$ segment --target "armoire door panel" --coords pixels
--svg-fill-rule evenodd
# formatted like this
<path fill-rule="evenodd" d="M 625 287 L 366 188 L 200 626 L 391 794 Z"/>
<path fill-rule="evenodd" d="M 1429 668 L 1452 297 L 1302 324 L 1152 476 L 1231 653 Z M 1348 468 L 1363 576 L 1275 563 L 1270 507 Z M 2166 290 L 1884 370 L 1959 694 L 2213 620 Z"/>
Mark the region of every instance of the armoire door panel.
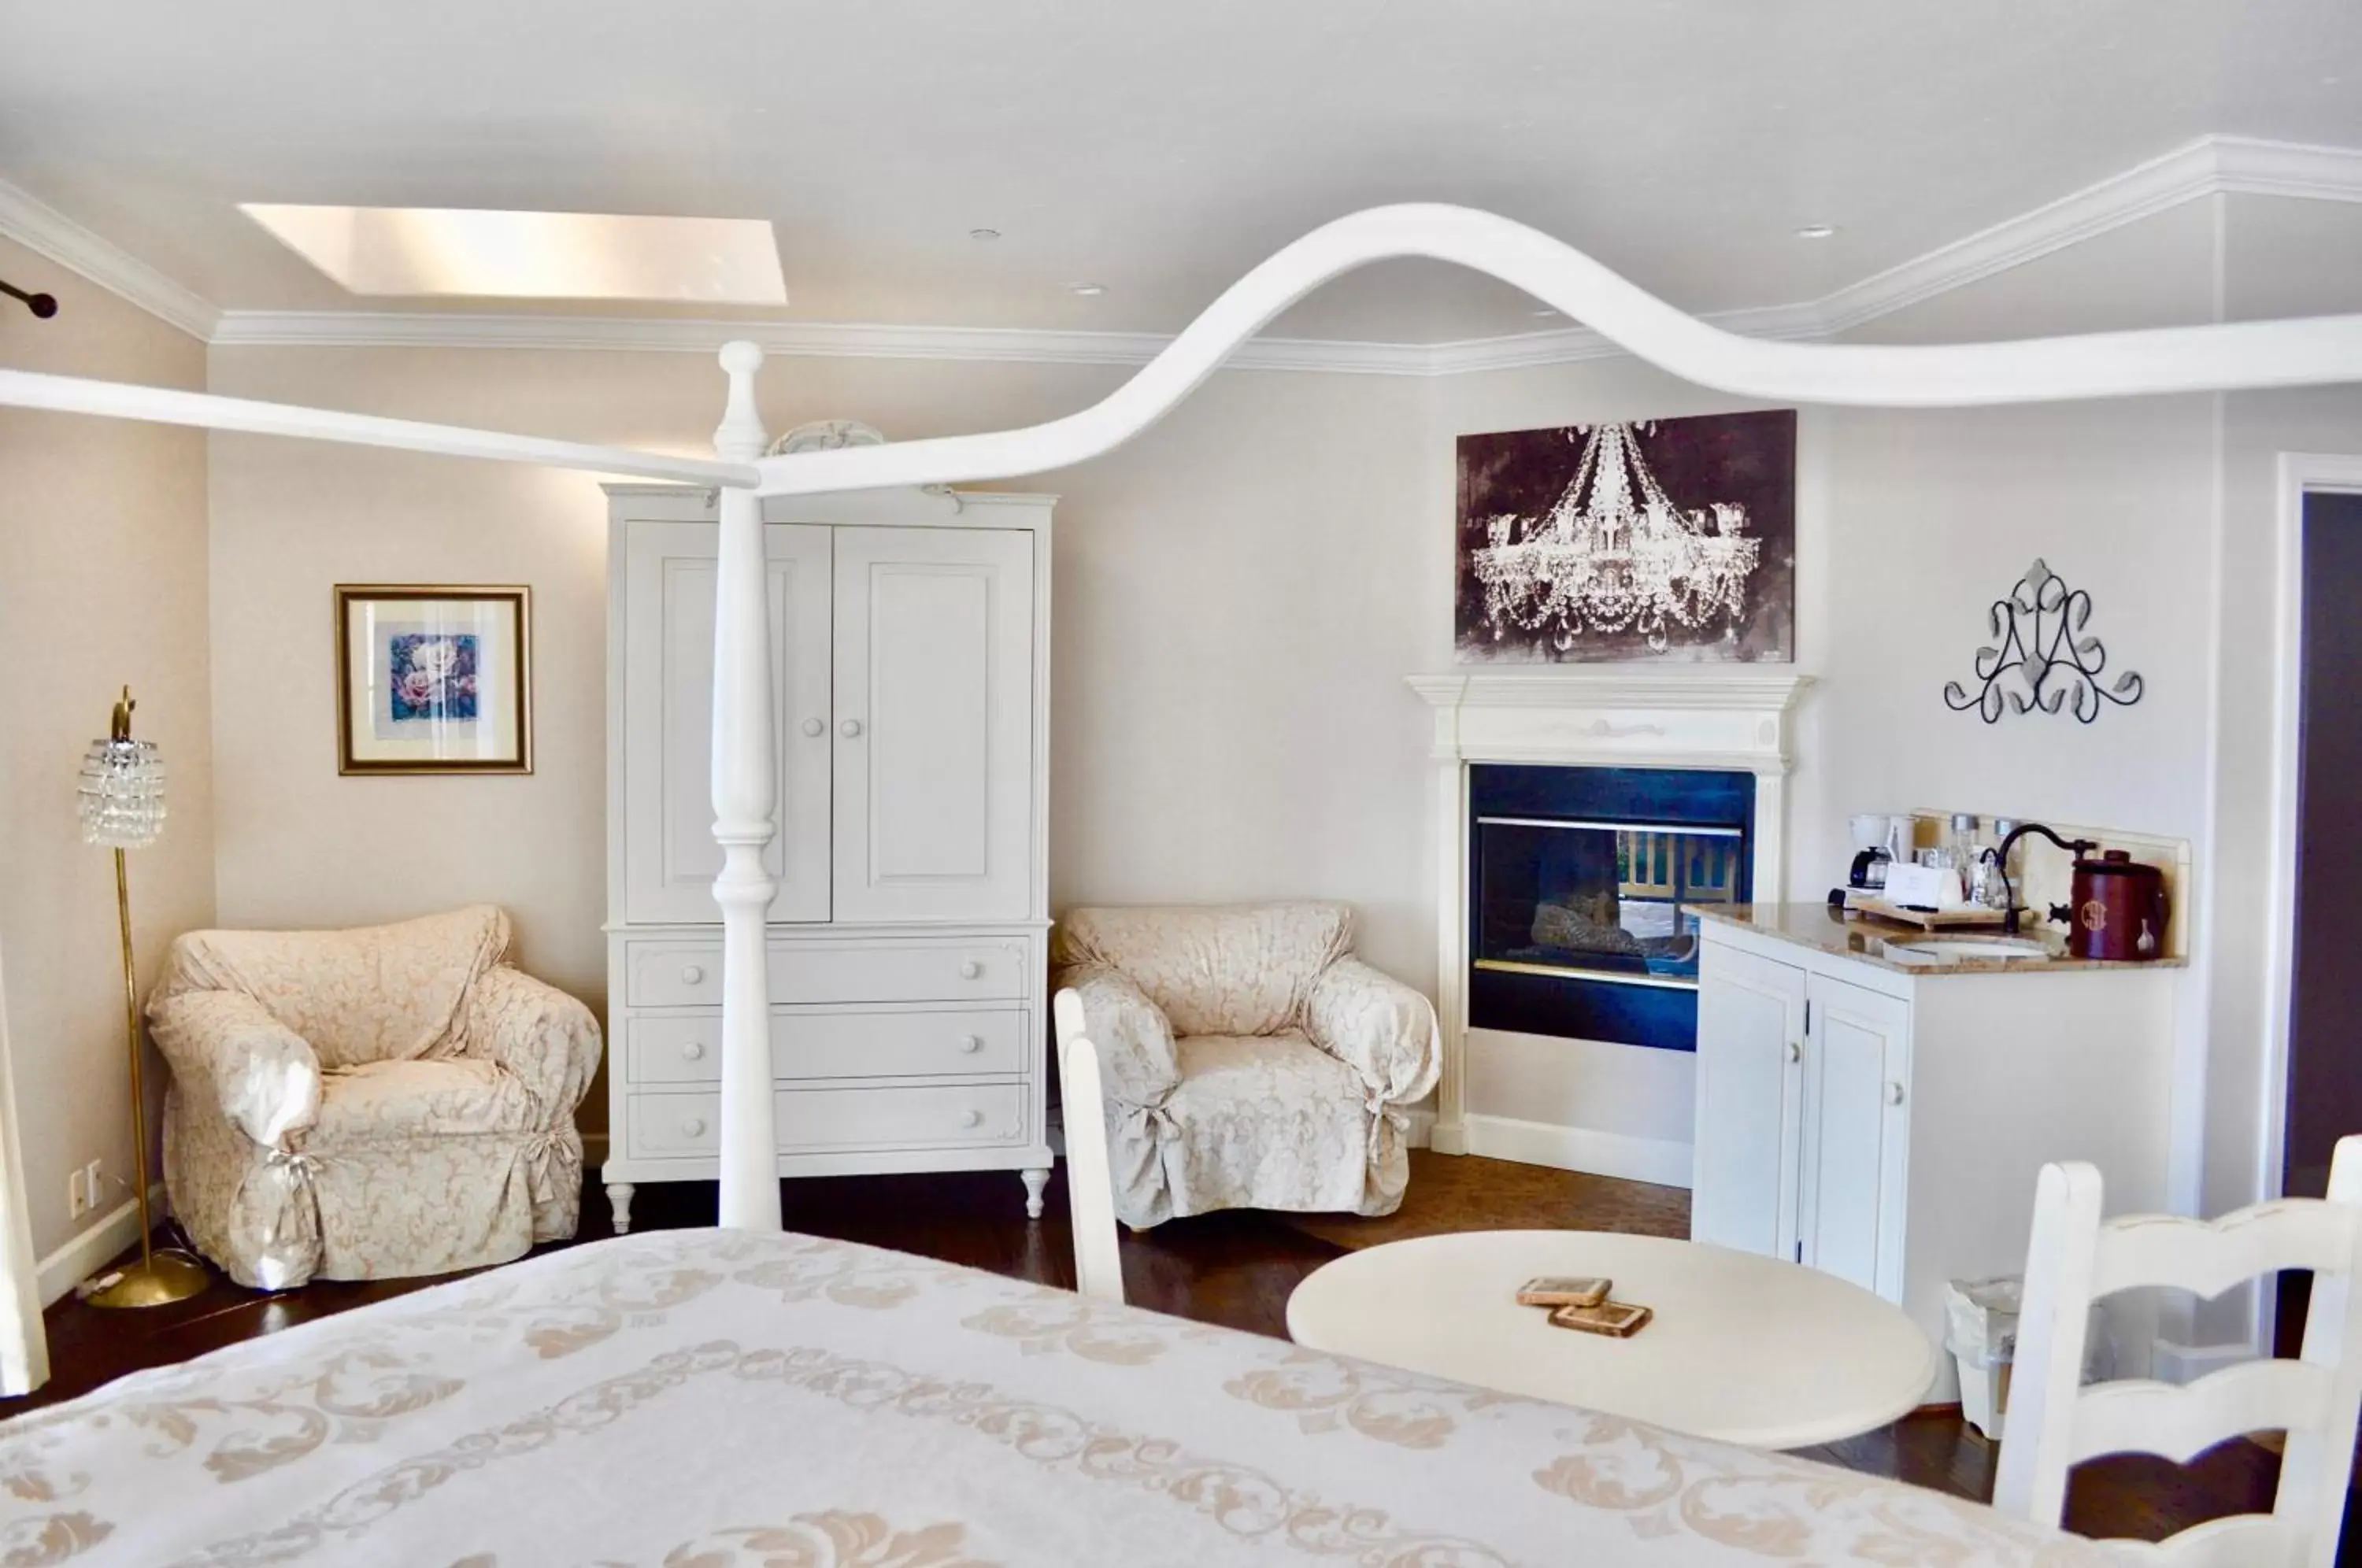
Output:
<path fill-rule="evenodd" d="M 723 856 L 712 835 L 711 769 L 716 529 L 702 524 L 646 523 L 629 531 L 624 719 L 638 742 L 625 752 L 625 918 L 636 922 L 710 922 L 719 918 L 711 889 Z M 828 528 L 785 525 L 767 527 L 776 755 L 775 837 L 766 855 L 767 868 L 780 886 L 767 913 L 772 922 L 825 922 L 830 913 L 830 768 L 828 737 L 804 734 L 808 718 L 825 723 L 830 701 L 832 544 Z"/>
<path fill-rule="evenodd" d="M 1032 854 L 1032 536 L 1016 530 L 842 527 L 836 530 L 834 878 L 833 911 L 836 921 L 1020 919 L 1028 911 Z"/>

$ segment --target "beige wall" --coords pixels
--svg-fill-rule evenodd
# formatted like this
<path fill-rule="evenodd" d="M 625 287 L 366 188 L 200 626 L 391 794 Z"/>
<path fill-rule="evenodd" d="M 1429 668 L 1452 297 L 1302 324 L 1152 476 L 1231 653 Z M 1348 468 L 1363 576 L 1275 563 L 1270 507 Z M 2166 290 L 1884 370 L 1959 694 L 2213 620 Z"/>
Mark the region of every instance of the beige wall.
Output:
<path fill-rule="evenodd" d="M 49 1253 L 130 1196 L 131 1147 L 116 904 L 109 856 L 81 843 L 73 801 L 78 759 L 91 739 L 105 734 L 113 697 L 127 682 L 138 699 L 135 734 L 160 742 L 170 770 L 170 820 L 158 845 L 130 856 L 135 931 L 145 982 L 171 934 L 213 921 L 214 895 L 206 591 L 205 440 L 198 432 L 0 409 L 0 957 L 7 970 L 8 1028 L 36 1253 Z M 0 277 L 58 295 L 61 314 L 45 323 L 0 300 L 0 366 L 202 389 L 205 351 L 193 339 L 78 277 L 0 240 Z M 95 1157 L 115 1179 L 96 1213 L 69 1220 L 68 1173 Z"/>
<path fill-rule="evenodd" d="M 1090 465 L 1024 481 L 1061 494 L 1054 569 L 1053 903 L 1330 895 L 1361 907 L 1368 956 L 1426 988 L 1435 966 L 1423 833 L 1423 712 L 1400 678 L 1440 660 L 1448 646 L 1449 536 L 1421 506 L 1435 453 L 1420 430 L 1425 383 L 1396 378 L 1243 373 L 1220 376 L 1140 442 Z M 504 904 L 517 919 L 523 964 L 600 1006 L 603 1001 L 605 506 L 595 480 L 580 475 L 216 435 L 212 467 L 215 723 L 221 795 L 217 871 L 225 923 L 311 925 L 391 919 L 478 899 Z M 536 773 L 529 778 L 344 778 L 335 773 L 330 585 L 390 580 L 527 582 L 535 590 Z M 215 392 L 683 450 L 709 443 L 723 381 L 710 359 L 668 354 L 215 349 Z M 1072 410 L 1118 381 L 1117 370 L 872 360 L 773 360 L 760 390 L 773 430 L 821 416 L 857 416 L 904 437 L 988 428 Z"/>

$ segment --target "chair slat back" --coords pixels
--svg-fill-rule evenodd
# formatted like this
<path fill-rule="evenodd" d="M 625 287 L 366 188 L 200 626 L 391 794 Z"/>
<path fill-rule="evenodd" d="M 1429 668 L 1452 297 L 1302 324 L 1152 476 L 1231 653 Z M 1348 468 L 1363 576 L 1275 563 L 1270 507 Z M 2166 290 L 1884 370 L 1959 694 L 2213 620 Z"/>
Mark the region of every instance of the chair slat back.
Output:
<path fill-rule="evenodd" d="M 1121 1304 L 1124 1297 L 1106 1129 L 1101 1070 L 1096 1046 L 1087 1038 L 1081 999 L 1071 988 L 1060 990 L 1054 999 L 1054 1017 L 1059 1051 L 1068 1194 L 1078 1293 L 1087 1297 Z"/>
<path fill-rule="evenodd" d="M 2187 1568 L 2334 1568 L 2362 1401 L 2362 1296 L 2352 1285 L 2362 1243 L 2362 1135 L 2339 1141 L 2326 1200 L 2285 1199 L 2245 1209 L 2211 1223 L 2147 1214 L 2102 1220 L 2102 1176 L 2089 1164 L 2046 1165 L 2038 1181 L 2011 1397 L 1994 1495 L 1996 1508 L 2040 1523 L 2060 1521 L 2070 1466 L 2103 1453 L 2138 1452 L 2184 1461 L 2217 1442 L 2252 1431 L 2280 1430 L 2289 1434 L 2273 1514 L 2211 1521 L 2155 1548 L 2125 1546 L 2129 1557 Z M 2298 1360 L 2249 1362 L 2211 1375 L 2183 1388 L 2140 1381 L 2080 1388 L 2090 1303 L 2114 1291 L 2147 1286 L 2173 1286 L 2213 1297 L 2244 1281 L 2286 1269 L 2309 1269 L 2314 1276 L 2302 1352 Z"/>

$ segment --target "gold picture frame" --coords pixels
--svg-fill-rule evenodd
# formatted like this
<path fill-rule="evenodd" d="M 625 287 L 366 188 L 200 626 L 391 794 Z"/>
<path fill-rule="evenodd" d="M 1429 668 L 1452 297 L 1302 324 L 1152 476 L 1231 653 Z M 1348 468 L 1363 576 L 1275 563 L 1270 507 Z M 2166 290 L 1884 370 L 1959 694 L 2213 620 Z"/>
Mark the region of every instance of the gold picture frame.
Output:
<path fill-rule="evenodd" d="M 522 585 L 337 584 L 334 592 L 339 775 L 528 775 L 533 771 L 531 592 Z"/>

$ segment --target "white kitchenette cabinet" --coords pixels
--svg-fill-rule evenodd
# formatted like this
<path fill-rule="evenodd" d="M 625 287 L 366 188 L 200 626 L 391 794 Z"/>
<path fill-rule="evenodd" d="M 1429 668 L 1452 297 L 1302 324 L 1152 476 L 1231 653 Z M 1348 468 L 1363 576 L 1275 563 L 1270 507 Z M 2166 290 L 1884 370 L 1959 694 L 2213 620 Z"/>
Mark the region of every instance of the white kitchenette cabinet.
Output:
<path fill-rule="evenodd" d="M 2022 1270 L 2038 1167 L 2048 1160 L 2090 1159 L 2106 1174 L 2113 1209 L 2163 1208 L 2176 964 L 2091 964 L 2064 959 L 1918 964 L 1892 949 L 1925 933 L 1834 916 L 1822 906 L 1760 906 L 1707 912 L 1702 930 L 1692 1229 L 1694 1240 L 1787 1259 L 1838 1275 L 1899 1304 L 1940 1344 L 1945 1282 Z M 1949 1362 L 1935 1399 L 1953 1398 Z"/>
<path fill-rule="evenodd" d="M 1046 799 L 1050 497 L 895 491 L 765 502 L 778 790 L 767 867 L 778 885 L 766 929 L 773 1077 L 781 1176 L 994 1169 L 1020 1172 L 1029 1212 L 1038 1216 L 1052 1159 L 1045 1125 Z M 615 485 L 610 493 L 609 753 L 609 1151 L 602 1173 L 621 1233 L 639 1183 L 715 1178 L 719 1157 L 721 947 L 711 777 L 716 525 L 712 493 L 670 486 Z"/>

